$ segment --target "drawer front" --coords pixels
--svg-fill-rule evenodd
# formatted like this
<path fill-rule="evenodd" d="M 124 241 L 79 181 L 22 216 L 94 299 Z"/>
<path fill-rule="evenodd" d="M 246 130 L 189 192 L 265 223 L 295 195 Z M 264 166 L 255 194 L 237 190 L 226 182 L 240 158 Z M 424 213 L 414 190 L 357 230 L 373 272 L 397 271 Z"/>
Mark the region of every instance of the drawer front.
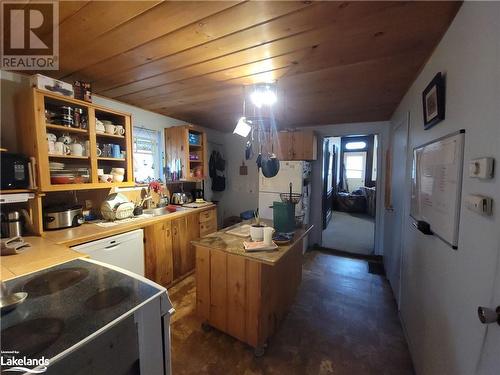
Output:
<path fill-rule="evenodd" d="M 208 222 L 211 221 L 216 220 L 216 210 L 214 209 L 209 209 L 211 210 L 207 210 L 200 213 L 199 219 L 200 223 Z"/>
<path fill-rule="evenodd" d="M 217 224 L 216 220 L 209 220 L 211 221 L 200 222 L 200 237 L 203 237 L 209 234 L 217 231 Z"/>

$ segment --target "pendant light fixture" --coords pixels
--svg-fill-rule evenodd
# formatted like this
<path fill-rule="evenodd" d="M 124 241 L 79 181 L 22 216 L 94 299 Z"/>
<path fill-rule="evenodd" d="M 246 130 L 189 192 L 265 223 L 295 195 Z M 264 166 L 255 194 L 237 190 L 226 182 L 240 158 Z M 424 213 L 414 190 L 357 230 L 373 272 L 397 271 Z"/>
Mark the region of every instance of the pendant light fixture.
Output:
<path fill-rule="evenodd" d="M 277 88 L 275 83 L 264 83 L 253 85 L 249 96 L 254 106 L 254 115 L 255 113 L 255 108 L 259 109 L 264 106 L 271 107 L 277 102 Z M 248 136 L 256 119 L 255 116 L 250 119 L 246 118 L 246 93 L 245 86 L 243 86 L 243 112 L 237 123 L 233 133 L 244 137 Z M 259 121 L 257 118 L 257 124 Z"/>

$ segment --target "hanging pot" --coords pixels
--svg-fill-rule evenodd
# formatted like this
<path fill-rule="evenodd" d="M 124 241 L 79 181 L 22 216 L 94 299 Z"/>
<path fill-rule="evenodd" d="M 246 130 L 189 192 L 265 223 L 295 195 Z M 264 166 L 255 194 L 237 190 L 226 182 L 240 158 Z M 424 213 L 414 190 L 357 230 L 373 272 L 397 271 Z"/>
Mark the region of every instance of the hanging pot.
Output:
<path fill-rule="evenodd" d="M 267 178 L 275 177 L 278 173 L 280 168 L 280 163 L 278 159 L 274 153 L 274 146 L 272 143 L 272 132 L 271 134 L 271 140 L 272 148 L 271 153 L 269 153 L 265 156 L 262 159 L 261 166 L 263 175 Z"/>

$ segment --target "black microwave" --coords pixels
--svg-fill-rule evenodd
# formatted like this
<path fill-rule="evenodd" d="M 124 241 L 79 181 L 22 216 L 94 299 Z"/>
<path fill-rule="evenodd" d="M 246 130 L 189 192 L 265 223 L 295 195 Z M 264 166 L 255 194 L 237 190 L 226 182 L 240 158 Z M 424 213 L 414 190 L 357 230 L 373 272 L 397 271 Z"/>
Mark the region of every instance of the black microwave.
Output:
<path fill-rule="evenodd" d="M 1 190 L 10 189 L 23 189 L 29 187 L 29 160 L 26 156 L 21 154 L 5 153 L 4 152 L 0 154 L 1 162 Z"/>

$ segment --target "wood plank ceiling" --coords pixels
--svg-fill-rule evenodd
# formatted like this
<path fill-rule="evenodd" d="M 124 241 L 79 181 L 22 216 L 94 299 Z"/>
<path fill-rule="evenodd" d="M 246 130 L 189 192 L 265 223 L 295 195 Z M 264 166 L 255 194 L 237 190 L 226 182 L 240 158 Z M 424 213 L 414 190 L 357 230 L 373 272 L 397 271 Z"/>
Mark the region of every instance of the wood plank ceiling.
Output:
<path fill-rule="evenodd" d="M 280 128 L 348 122 L 388 120 L 408 88 L 448 27 L 460 6 L 459 2 L 345 2 L 276 1 L 232 2 L 87 1 L 80 2 L 60 2 L 60 70 L 44 73 L 71 82 L 79 78 L 93 83 L 93 92 L 156 112 L 223 131 L 231 131 L 242 112 L 243 85 L 278 80 L 279 100 L 274 113 Z"/>

